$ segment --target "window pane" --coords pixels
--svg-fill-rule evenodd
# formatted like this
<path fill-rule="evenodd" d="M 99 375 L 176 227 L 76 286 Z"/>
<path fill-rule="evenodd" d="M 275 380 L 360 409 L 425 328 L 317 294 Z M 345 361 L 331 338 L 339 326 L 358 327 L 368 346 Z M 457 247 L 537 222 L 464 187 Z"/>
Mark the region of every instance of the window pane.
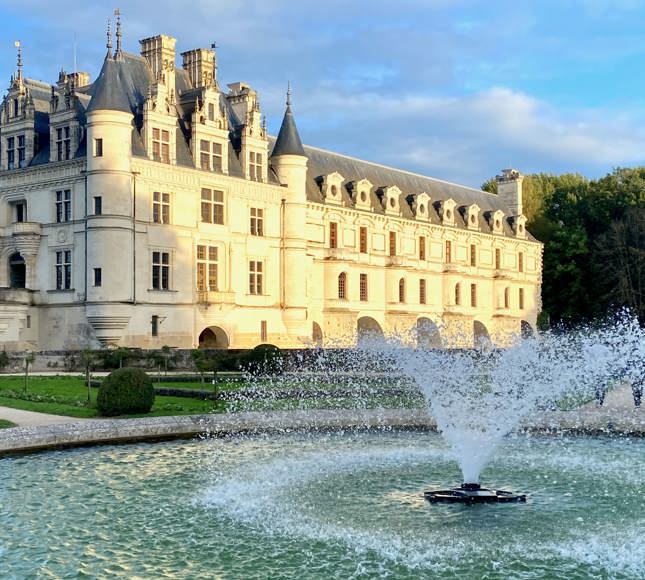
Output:
<path fill-rule="evenodd" d="M 209 260 L 215 262 L 218 260 L 218 251 L 217 247 L 209 247 Z"/>

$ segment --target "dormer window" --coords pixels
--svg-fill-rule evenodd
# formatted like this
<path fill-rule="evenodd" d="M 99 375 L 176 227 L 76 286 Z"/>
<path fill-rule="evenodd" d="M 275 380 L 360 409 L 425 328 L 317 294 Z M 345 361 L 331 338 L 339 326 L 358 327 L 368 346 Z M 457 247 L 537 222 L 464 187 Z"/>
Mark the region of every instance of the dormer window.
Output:
<path fill-rule="evenodd" d="M 494 233 L 499 234 L 503 233 L 503 226 L 504 214 L 501 210 L 497 210 L 492 216 L 492 229 Z"/>
<path fill-rule="evenodd" d="M 373 185 L 368 179 L 361 179 L 351 183 L 352 200 L 356 208 L 367 210 L 371 210 L 371 199 L 370 195 Z"/>
<path fill-rule="evenodd" d="M 17 98 L 14 98 L 13 101 L 13 116 L 16 117 L 18 116 L 19 112 L 19 102 Z"/>
<path fill-rule="evenodd" d="M 223 150 L 222 145 L 223 144 L 202 139 L 200 142 L 200 165 L 202 169 L 209 171 L 222 172 L 223 164 Z"/>
<path fill-rule="evenodd" d="M 467 227 L 470 229 L 478 229 L 479 225 L 479 218 L 480 208 L 475 203 L 467 207 Z"/>
<path fill-rule="evenodd" d="M 20 134 L 17 138 L 18 162 L 18 167 L 22 168 L 26 167 L 26 157 L 25 136 Z"/>
<path fill-rule="evenodd" d="M 57 161 L 68 160 L 71 158 L 71 142 L 70 129 L 69 125 L 64 127 L 60 127 L 56 129 L 56 143 Z"/>
<path fill-rule="evenodd" d="M 170 134 L 168 130 L 156 128 L 152 128 L 152 133 L 153 136 L 152 145 L 153 160 L 162 162 L 163 163 L 170 163 Z"/>
<path fill-rule="evenodd" d="M 324 201 L 338 204 L 342 202 L 341 189 L 344 178 L 339 172 L 332 172 L 331 174 L 324 176 L 321 190 L 326 200 Z"/>
<path fill-rule="evenodd" d="M 399 199 L 401 194 L 401 190 L 395 186 L 386 187 L 383 193 L 383 198 L 382 203 L 386 214 L 395 215 L 399 215 Z"/>
<path fill-rule="evenodd" d="M 455 215 L 455 208 L 456 204 L 454 200 L 450 199 L 442 202 L 441 205 L 441 216 L 443 225 L 454 225 Z"/>
<path fill-rule="evenodd" d="M 262 161 L 263 157 L 261 153 L 251 151 L 249 154 L 249 176 L 251 180 L 256 181 L 262 181 L 263 172 Z"/>
<path fill-rule="evenodd" d="M 15 169 L 15 138 L 10 136 L 7 140 L 7 169 Z"/>
<path fill-rule="evenodd" d="M 415 196 L 412 205 L 413 212 L 414 212 L 417 219 L 425 221 L 429 221 L 429 211 L 431 198 L 424 192 Z"/>
<path fill-rule="evenodd" d="M 527 219 L 524 215 L 520 215 L 513 219 L 513 225 L 515 233 L 518 238 L 526 238 L 526 223 Z"/>

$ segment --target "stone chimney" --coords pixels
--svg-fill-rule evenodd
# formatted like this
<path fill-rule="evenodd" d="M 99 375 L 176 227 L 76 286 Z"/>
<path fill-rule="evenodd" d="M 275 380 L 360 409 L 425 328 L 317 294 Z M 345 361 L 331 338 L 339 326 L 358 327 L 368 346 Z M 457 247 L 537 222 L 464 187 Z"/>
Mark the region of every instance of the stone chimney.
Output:
<path fill-rule="evenodd" d="M 216 83 L 216 56 L 214 50 L 200 48 L 181 53 L 183 60 L 183 68 L 188 74 L 192 83 L 194 88 L 209 87 Z"/>
<path fill-rule="evenodd" d="M 503 201 L 509 208 L 511 216 L 518 216 L 523 215 L 522 194 L 522 185 L 524 177 L 520 172 L 514 169 L 504 169 L 501 175 L 496 176 L 498 194 Z"/>
<path fill-rule="evenodd" d="M 176 58 L 175 49 L 176 39 L 165 35 L 157 35 L 157 36 L 144 39 L 140 41 L 141 49 L 141 55 L 147 60 L 156 81 L 166 85 L 170 93 L 174 93 L 175 79 L 175 62 Z"/>

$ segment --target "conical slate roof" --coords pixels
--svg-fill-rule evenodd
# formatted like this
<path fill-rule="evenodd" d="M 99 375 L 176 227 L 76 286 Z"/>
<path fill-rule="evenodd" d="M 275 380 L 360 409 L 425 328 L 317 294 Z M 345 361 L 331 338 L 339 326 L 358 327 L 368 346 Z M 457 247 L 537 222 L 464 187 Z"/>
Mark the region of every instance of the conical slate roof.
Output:
<path fill-rule="evenodd" d="M 299 135 L 291 109 L 290 101 L 288 103 L 281 127 L 272 152 L 271 157 L 276 157 L 280 155 L 295 155 L 307 157 Z"/>
<path fill-rule="evenodd" d="M 134 91 L 134 83 L 122 58 L 114 58 L 109 55 L 106 57 L 98 78 L 94 84 L 92 92 L 92 98 L 87 109 L 87 113 L 98 110 L 111 110 L 132 113 L 136 103 L 132 102 L 132 98 Z"/>

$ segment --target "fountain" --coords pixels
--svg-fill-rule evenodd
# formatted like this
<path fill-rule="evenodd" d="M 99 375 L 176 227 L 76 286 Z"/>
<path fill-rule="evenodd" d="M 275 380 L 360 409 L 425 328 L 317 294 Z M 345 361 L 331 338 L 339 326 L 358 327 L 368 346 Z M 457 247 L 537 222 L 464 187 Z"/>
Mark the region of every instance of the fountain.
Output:
<path fill-rule="evenodd" d="M 440 431 L 362 430 L 295 432 L 222 437 L 200 440 L 87 448 L 0 459 L 0 557 L 4 577 L 208 577 L 245 578 L 278 577 L 346 578 L 353 577 L 468 577 L 641 578 L 645 550 L 642 509 L 644 439 L 636 437 L 544 435 L 530 431 L 540 411 L 551 412 L 557 405 L 574 407 L 594 396 L 598 380 L 641 379 L 645 357 L 645 334 L 635 321 L 624 319 L 611 326 L 578 333 L 546 333 L 501 351 L 482 344 L 477 350 L 432 351 L 410 347 L 407 340 L 374 341 L 352 351 L 324 351 L 295 365 L 311 372 L 256 378 L 257 390 L 311 388 L 311 382 L 343 391 L 408 393 L 421 390 Z M 478 487 L 483 479 L 511 490 L 522 509 L 507 505 L 505 492 L 495 491 L 495 505 L 471 506 L 489 494 Z M 443 487 L 461 480 L 466 501 L 437 506 Z"/>

